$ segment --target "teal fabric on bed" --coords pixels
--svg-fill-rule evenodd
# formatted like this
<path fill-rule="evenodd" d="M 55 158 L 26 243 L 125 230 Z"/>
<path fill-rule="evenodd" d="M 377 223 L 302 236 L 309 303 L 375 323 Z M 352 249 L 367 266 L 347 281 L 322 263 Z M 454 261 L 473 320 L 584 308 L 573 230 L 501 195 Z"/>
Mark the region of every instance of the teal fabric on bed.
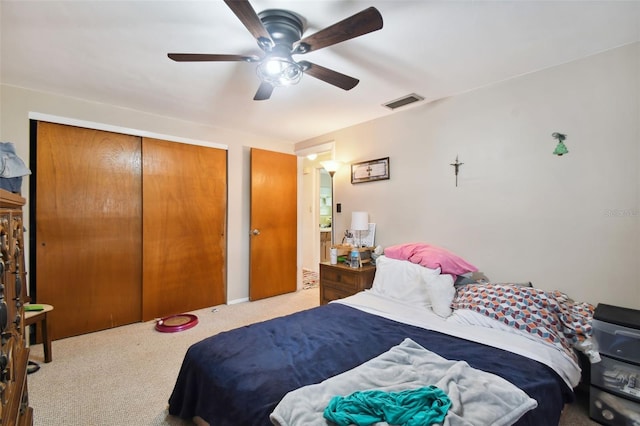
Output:
<path fill-rule="evenodd" d="M 341 426 L 355 425 L 366 426 L 379 422 L 384 421 L 392 425 L 415 426 L 427 426 L 442 423 L 451 405 L 451 400 L 443 391 L 435 386 L 430 386 L 397 392 L 387 392 L 376 390 L 355 392 L 345 397 L 337 396 L 332 398 L 324 412 L 324 418 Z"/>

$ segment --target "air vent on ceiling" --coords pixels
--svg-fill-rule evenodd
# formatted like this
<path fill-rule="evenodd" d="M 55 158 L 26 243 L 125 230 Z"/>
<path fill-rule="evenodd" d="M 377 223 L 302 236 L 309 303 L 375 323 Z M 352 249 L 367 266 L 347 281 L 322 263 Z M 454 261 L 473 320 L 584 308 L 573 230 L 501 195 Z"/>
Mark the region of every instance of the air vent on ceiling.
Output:
<path fill-rule="evenodd" d="M 416 102 L 424 100 L 424 97 L 418 95 L 414 93 L 408 95 L 398 99 L 389 102 L 382 105 L 388 108 L 393 110 L 407 105 Z"/>

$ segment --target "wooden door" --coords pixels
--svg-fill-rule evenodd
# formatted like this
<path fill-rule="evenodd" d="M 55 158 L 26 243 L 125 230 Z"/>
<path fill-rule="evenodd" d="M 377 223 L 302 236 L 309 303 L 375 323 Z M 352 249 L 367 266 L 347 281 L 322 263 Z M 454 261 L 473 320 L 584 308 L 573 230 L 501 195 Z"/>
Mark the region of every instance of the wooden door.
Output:
<path fill-rule="evenodd" d="M 141 161 L 140 138 L 114 133 L 42 122 L 37 124 L 36 160 L 37 168 L 33 177 L 36 181 L 35 197 L 31 197 L 35 214 L 35 260 L 37 275 L 36 302 L 54 305 L 50 323 L 52 338 L 58 339 L 140 321 L 141 314 Z"/>
<path fill-rule="evenodd" d="M 251 207 L 250 280 L 250 300 L 256 300 L 296 291 L 297 285 L 297 156 L 262 150 L 253 148 L 251 152 Z"/>
<path fill-rule="evenodd" d="M 143 157 L 143 321 L 155 318 L 225 303 L 226 278 L 225 259 L 226 248 L 227 162 L 226 150 L 145 138 L 143 138 Z"/>

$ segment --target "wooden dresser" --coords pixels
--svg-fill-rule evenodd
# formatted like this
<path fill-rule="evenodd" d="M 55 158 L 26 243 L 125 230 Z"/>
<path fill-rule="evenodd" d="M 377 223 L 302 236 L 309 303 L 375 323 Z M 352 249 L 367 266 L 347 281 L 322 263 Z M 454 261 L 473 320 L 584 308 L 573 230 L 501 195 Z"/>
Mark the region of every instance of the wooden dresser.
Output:
<path fill-rule="evenodd" d="M 0 327 L 1 331 L 0 364 L 0 425 L 31 425 L 33 421 L 33 409 L 29 407 L 27 387 L 27 368 L 29 352 L 26 342 L 23 307 L 26 297 L 26 284 L 24 262 L 24 234 L 22 210 L 26 200 L 19 195 L 0 189 Z"/>
<path fill-rule="evenodd" d="M 350 296 L 358 292 L 371 288 L 374 279 L 376 267 L 372 265 L 365 265 L 360 268 L 352 268 L 345 264 L 339 264 L 333 265 L 325 262 L 320 264 L 320 304 L 322 305 L 334 300 Z"/>

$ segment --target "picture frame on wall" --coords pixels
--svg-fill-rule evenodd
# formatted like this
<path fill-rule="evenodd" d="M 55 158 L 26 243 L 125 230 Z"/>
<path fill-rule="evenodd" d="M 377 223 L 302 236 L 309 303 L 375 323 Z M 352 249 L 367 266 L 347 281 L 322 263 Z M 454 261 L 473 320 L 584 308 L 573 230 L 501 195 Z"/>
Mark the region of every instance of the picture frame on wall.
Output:
<path fill-rule="evenodd" d="M 375 243 L 375 234 L 376 224 L 374 223 L 369 223 L 369 228 L 366 234 L 363 234 L 361 238 L 361 245 L 365 247 L 374 247 Z"/>
<path fill-rule="evenodd" d="M 353 184 L 390 179 L 389 157 L 360 162 L 351 164 L 351 183 Z"/>

